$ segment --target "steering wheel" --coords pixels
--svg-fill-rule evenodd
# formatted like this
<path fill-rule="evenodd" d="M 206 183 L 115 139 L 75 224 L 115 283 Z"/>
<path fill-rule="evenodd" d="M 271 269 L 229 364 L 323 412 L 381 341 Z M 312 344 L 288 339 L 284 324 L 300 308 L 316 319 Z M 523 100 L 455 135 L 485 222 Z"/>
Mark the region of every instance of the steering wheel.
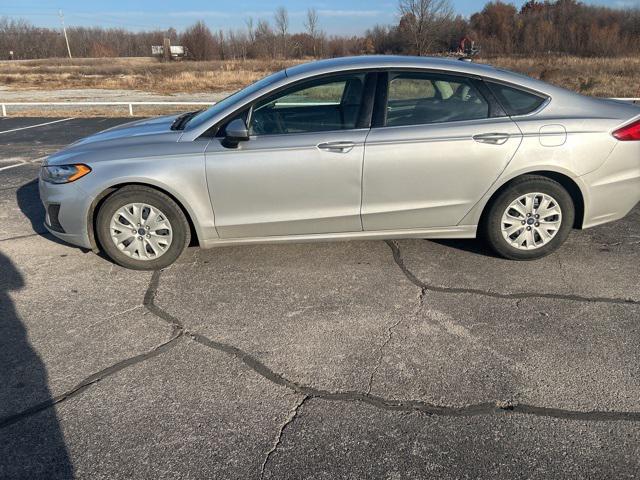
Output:
<path fill-rule="evenodd" d="M 285 124 L 280 112 L 273 108 L 265 108 L 255 112 L 252 121 L 252 130 L 256 135 L 275 134 L 279 134 L 286 133 Z"/>

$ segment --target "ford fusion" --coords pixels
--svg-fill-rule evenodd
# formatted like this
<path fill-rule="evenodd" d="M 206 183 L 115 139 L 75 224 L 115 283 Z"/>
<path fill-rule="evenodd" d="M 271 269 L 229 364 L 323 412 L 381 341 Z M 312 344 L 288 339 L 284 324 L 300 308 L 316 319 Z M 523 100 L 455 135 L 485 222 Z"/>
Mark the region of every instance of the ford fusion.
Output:
<path fill-rule="evenodd" d="M 133 122 L 94 134 L 49 157 L 41 169 L 39 188 L 46 212 L 45 226 L 53 235 L 83 248 L 100 249 L 117 264 L 134 269 L 160 269 L 174 262 L 191 242 L 205 248 L 233 244 L 322 240 L 416 238 L 483 238 L 500 256 L 516 260 L 537 259 L 558 249 L 573 228 L 588 228 L 624 217 L 640 199 L 640 108 L 632 104 L 587 97 L 523 76 L 484 65 L 445 59 L 377 56 L 334 59 L 295 66 L 269 76 L 202 111 Z"/>

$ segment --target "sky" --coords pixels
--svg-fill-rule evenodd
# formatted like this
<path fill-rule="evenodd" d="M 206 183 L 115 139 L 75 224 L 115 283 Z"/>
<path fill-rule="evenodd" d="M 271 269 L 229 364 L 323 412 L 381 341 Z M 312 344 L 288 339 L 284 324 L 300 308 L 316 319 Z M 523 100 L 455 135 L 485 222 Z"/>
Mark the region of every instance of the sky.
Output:
<path fill-rule="evenodd" d="M 244 28 L 246 17 L 263 18 L 272 22 L 274 10 L 281 5 L 288 9 L 290 20 L 290 31 L 303 31 L 305 13 L 308 8 L 316 8 L 322 29 L 329 34 L 360 34 L 375 24 L 388 24 L 397 22 L 397 0 L 333 0 L 311 1 L 276 0 L 184 0 L 180 1 L 150 0 L 66 0 L 46 1 L 24 0 L 0 0 L 0 16 L 18 17 L 26 19 L 37 26 L 57 27 L 61 25 L 57 10 L 62 9 L 66 25 L 86 26 L 121 27 L 132 30 L 165 29 L 171 26 L 180 29 L 202 19 L 213 29 L 237 29 Z M 457 13 L 467 16 L 481 9 L 485 2 L 469 0 L 450 0 Z M 619 8 L 640 7 L 640 0 L 583 0 L 584 3 L 609 6 Z M 512 0 L 513 5 L 520 7 L 524 0 Z"/>

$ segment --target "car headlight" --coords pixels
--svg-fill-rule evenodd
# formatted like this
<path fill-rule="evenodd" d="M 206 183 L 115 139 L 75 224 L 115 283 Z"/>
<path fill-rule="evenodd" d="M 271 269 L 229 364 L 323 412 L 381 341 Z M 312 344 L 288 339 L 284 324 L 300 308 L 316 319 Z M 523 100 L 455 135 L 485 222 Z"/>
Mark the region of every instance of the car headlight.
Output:
<path fill-rule="evenodd" d="M 41 178 L 43 181 L 55 184 L 60 184 L 69 183 L 75 181 L 91 172 L 91 168 L 83 164 L 74 164 L 72 165 L 61 165 L 43 166 L 41 172 Z"/>

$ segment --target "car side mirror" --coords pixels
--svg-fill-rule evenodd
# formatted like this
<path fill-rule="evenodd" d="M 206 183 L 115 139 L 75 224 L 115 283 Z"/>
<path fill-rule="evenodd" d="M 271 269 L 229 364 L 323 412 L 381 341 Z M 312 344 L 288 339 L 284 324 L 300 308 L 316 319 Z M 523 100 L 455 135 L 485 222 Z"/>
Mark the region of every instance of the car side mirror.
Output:
<path fill-rule="evenodd" d="M 236 148 L 241 141 L 248 141 L 250 137 L 249 138 L 249 133 L 248 128 L 244 119 L 240 118 L 236 118 L 227 125 L 225 129 L 225 136 L 223 142 L 223 146 L 230 148 Z"/>

